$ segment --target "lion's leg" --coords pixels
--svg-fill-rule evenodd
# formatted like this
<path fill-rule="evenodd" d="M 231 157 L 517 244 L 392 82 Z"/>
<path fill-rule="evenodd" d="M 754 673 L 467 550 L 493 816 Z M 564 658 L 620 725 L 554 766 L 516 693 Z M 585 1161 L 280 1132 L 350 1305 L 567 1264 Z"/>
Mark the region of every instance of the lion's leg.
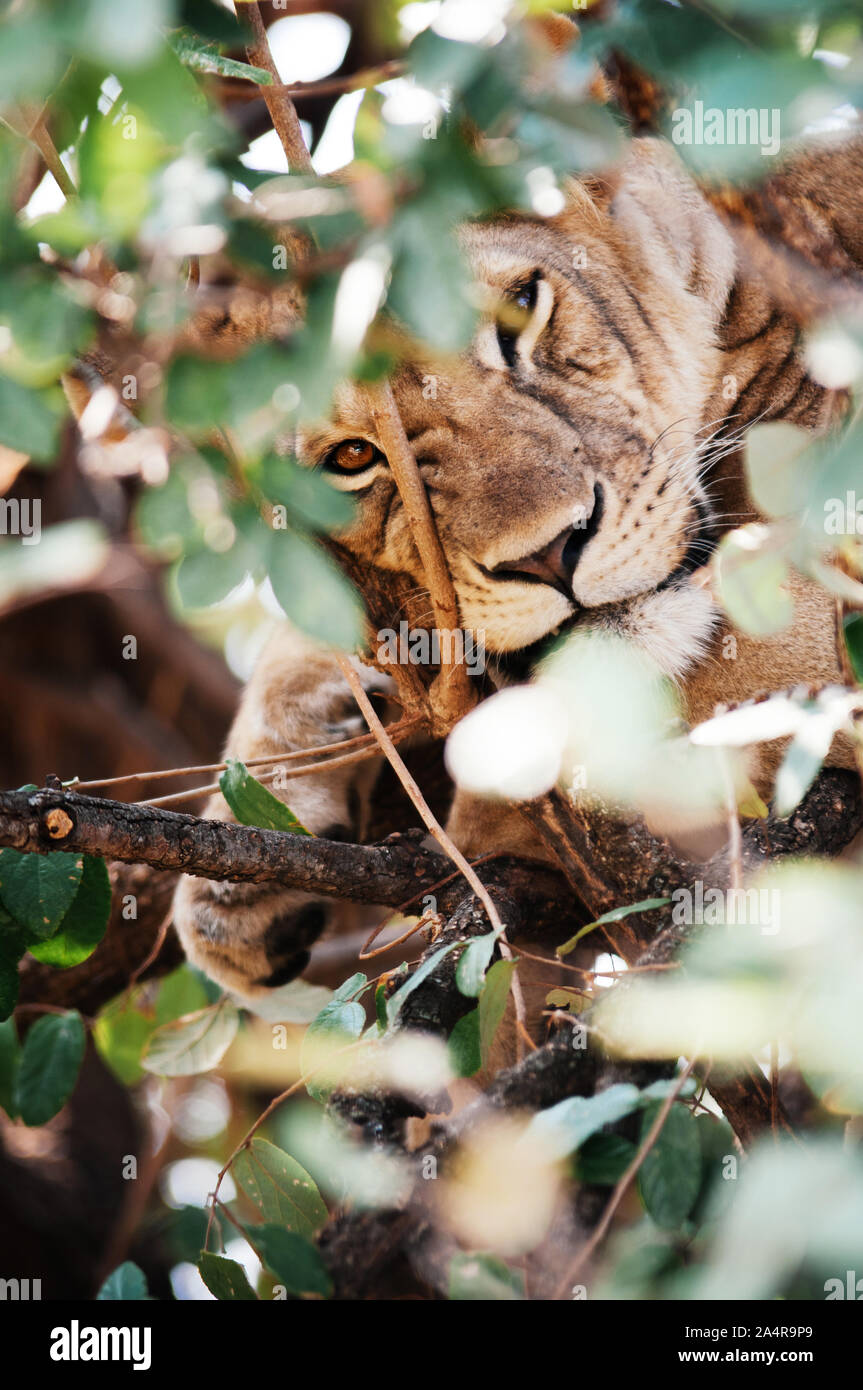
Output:
<path fill-rule="evenodd" d="M 330 922 L 334 902 L 302 892 L 275 887 L 271 884 L 237 884 L 183 876 L 175 895 L 174 922 L 188 959 L 224 987 L 246 999 L 266 997 L 267 992 L 297 977 L 309 962 L 309 949 Z M 245 760 L 334 743 L 367 731 L 334 655 L 325 652 L 285 626 L 270 640 L 245 691 L 227 743 L 226 756 Z M 273 794 L 286 803 L 309 831 L 331 838 L 356 839 L 363 795 L 373 779 L 376 763 L 361 762 L 273 785 Z M 206 808 L 205 817 L 230 821 L 234 818 L 221 795 L 214 795 Z M 357 664 L 366 688 L 386 689 L 385 678 Z"/>

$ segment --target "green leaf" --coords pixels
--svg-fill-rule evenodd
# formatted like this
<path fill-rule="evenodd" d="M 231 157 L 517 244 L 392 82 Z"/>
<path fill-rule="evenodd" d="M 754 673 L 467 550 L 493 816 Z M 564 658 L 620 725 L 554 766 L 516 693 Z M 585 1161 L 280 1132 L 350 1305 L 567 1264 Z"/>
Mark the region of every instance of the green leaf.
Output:
<path fill-rule="evenodd" d="M 0 908 L 0 1019 L 7 1019 L 17 1004 L 19 991 L 19 961 L 26 951 L 28 938 L 27 933 L 16 925 L 5 913 L 5 909 Z"/>
<path fill-rule="evenodd" d="M 479 1001 L 479 1021 L 480 1043 L 483 1062 L 487 1064 L 491 1046 L 506 1009 L 512 975 L 517 965 L 514 961 L 500 960 L 491 967 L 486 976 L 485 983 Z"/>
<path fill-rule="evenodd" d="M 411 993 L 422 984 L 437 967 L 444 958 L 454 950 L 462 946 L 462 942 L 455 942 L 438 950 L 418 967 L 388 1000 L 386 1005 L 388 1025 L 393 1026 L 404 1003 Z"/>
<path fill-rule="evenodd" d="M 12 377 L 26 386 L 39 387 L 56 381 L 60 371 L 86 343 L 91 331 L 91 315 L 68 292 L 62 282 L 50 279 L 44 271 L 31 269 L 8 279 L 0 288 L 0 322 L 10 329 L 14 346 L 4 357 L 4 366 Z"/>
<path fill-rule="evenodd" d="M 144 1071 L 141 1065 L 141 1057 L 155 1026 L 153 1020 L 133 1006 L 124 1007 L 124 995 L 102 1010 L 95 1024 L 93 1034 L 95 1044 L 100 1055 L 113 1073 L 123 1085 L 131 1087 L 143 1077 Z"/>
<path fill-rule="evenodd" d="M 558 1157 L 564 1157 L 579 1148 L 587 1139 L 605 1126 L 623 1118 L 641 1105 L 642 1097 L 637 1087 L 629 1083 L 618 1083 L 590 1097 L 571 1097 L 537 1114 L 530 1123 L 530 1132 L 540 1136 L 549 1144 Z"/>
<path fill-rule="evenodd" d="M 17 922 L 40 939 L 48 938 L 56 931 L 77 893 L 83 874 L 83 856 L 59 852 L 47 854 L 27 854 L 4 848 L 0 853 L 0 900 Z"/>
<path fill-rule="evenodd" d="M 242 1266 L 232 1259 L 202 1251 L 197 1266 L 202 1279 L 209 1291 L 220 1301 L 258 1301 Z"/>
<path fill-rule="evenodd" d="M 140 1062 L 146 1071 L 163 1076 L 180 1076 L 196 1074 L 210 1070 L 218 1065 L 234 1038 L 239 1024 L 239 1012 L 228 1000 L 219 1003 L 185 1018 L 155 1029 Z"/>
<path fill-rule="evenodd" d="M 96 1295 L 97 1301 L 149 1301 L 149 1297 L 146 1279 L 142 1270 L 133 1261 L 126 1261 L 111 1273 L 104 1282 Z"/>
<path fill-rule="evenodd" d="M 275 455 L 267 457 L 261 466 L 260 487 L 267 499 L 273 503 L 283 505 L 291 516 L 303 525 L 316 530 L 327 531 L 346 525 L 356 513 L 356 503 L 352 495 L 340 492 L 317 470 L 300 466 L 292 459 Z"/>
<path fill-rule="evenodd" d="M 608 923 L 616 922 L 632 914 L 654 910 L 669 903 L 671 899 L 667 897 L 646 899 L 639 902 L 611 910 L 582 928 L 571 938 L 556 949 L 556 953 L 560 958 L 571 952 L 581 939 L 598 927 Z"/>
<path fill-rule="evenodd" d="M 859 684 L 863 684 L 863 613 L 850 613 L 844 619 L 843 626 L 845 643 L 854 677 Z"/>
<path fill-rule="evenodd" d="M 791 623 L 794 611 L 793 599 L 788 591 L 790 575 L 787 563 L 777 548 L 772 548 L 766 529 L 761 523 L 752 523 L 729 533 L 721 540 L 715 556 L 715 569 L 720 599 L 734 625 L 754 636 L 764 637 L 780 632 Z"/>
<path fill-rule="evenodd" d="M 776 518 L 792 515 L 804 508 L 811 483 L 811 460 L 805 457 L 812 443 L 811 432 L 787 421 L 775 421 L 756 425 L 746 434 L 746 466 L 750 495 L 761 513 Z"/>
<path fill-rule="evenodd" d="M 686 1219 L 698 1196 L 702 1178 L 702 1160 L 699 1133 L 695 1118 L 685 1105 L 674 1103 L 658 1137 L 642 1163 L 638 1179 L 639 1190 L 646 1209 L 657 1225 L 665 1229 L 676 1229 Z M 661 1102 L 657 1101 L 647 1108 L 643 1120 L 641 1138 L 643 1142 L 656 1118 Z"/>
<path fill-rule="evenodd" d="M 459 958 L 456 968 L 456 982 L 459 990 L 464 996 L 475 997 L 480 996 L 485 980 L 485 974 L 495 948 L 495 934 L 492 932 L 471 941 Z"/>
<path fill-rule="evenodd" d="M 15 1021 L 10 1018 L 0 1024 L 0 1105 L 11 1119 L 16 1119 L 18 1111 L 15 1102 L 15 1086 L 21 1050 Z"/>
<path fill-rule="evenodd" d="M 307 1083 L 307 1089 L 312 1098 L 323 1102 L 332 1090 L 335 1083 L 333 1076 L 327 1074 L 326 1064 L 331 1055 L 360 1037 L 366 1022 L 365 1010 L 359 1002 L 348 1002 L 334 997 L 324 1007 L 308 1027 L 303 1039 L 300 1065 L 301 1073 L 305 1074 L 319 1067 L 326 1068 L 320 1076 L 310 1078 Z"/>
<path fill-rule="evenodd" d="M 177 592 L 184 609 L 194 609 L 209 607 L 221 601 L 239 585 L 250 571 L 248 548 L 241 541 L 231 546 L 227 551 L 219 552 L 206 547 L 183 555 L 176 571 Z"/>
<path fill-rule="evenodd" d="M 575 1177 L 581 1183 L 603 1186 L 613 1186 L 618 1182 L 635 1155 L 636 1145 L 619 1135 L 598 1133 L 592 1135 L 577 1152 L 575 1164 Z"/>
<path fill-rule="evenodd" d="M 29 948 L 30 954 L 43 963 L 65 968 L 79 964 L 90 956 L 104 936 L 110 915 L 112 892 L 107 867 L 103 859 L 85 855 L 80 884 L 69 908 L 63 918 L 56 934 L 40 944 L 32 944 Z"/>
<path fill-rule="evenodd" d="M 474 1075 L 482 1066 L 482 1053 L 480 1039 L 480 1009 L 476 1007 L 457 1021 L 448 1039 L 447 1048 L 451 1065 L 456 1075 L 466 1077 Z"/>
<path fill-rule="evenodd" d="M 183 28 L 167 34 L 168 40 L 183 65 L 195 71 L 248 80 L 259 85 L 271 85 L 273 79 L 268 70 L 222 56 L 215 42 L 203 40 L 191 30 Z"/>
<path fill-rule="evenodd" d="M 519 1271 L 512 1270 L 499 1258 L 485 1254 L 460 1253 L 454 1256 L 450 1264 L 448 1297 L 454 1301 L 520 1301 L 524 1298 L 523 1277 Z"/>
<path fill-rule="evenodd" d="M 74 1089 L 85 1050 L 85 1031 L 80 1014 L 73 1010 L 60 1015 L 47 1015 L 38 1019 L 26 1036 L 21 1054 L 15 1089 L 15 1102 L 24 1123 L 30 1127 L 44 1124 L 62 1109 Z"/>
<path fill-rule="evenodd" d="M 187 964 L 179 967 L 161 981 L 156 1004 L 156 1025 L 162 1026 L 195 1012 L 204 1009 L 209 1004 L 217 1001 L 210 998 L 200 976 Z"/>
<path fill-rule="evenodd" d="M 226 770 L 221 774 L 219 785 L 223 795 L 238 823 L 307 836 L 311 834 L 283 802 L 274 797 L 271 792 L 252 776 L 241 761 L 228 758 Z"/>
<path fill-rule="evenodd" d="M 0 374 L 0 443 L 40 460 L 52 461 L 57 452 L 59 425 L 64 412 L 58 401 L 45 393 L 20 384 L 4 374 Z"/>
<path fill-rule="evenodd" d="M 363 608 L 356 591 L 320 547 L 299 532 L 274 532 L 269 552 L 268 573 L 275 596 L 290 620 L 309 635 L 346 650 L 354 650 L 363 638 Z"/>
<path fill-rule="evenodd" d="M 254 1138 L 235 1160 L 231 1170 L 236 1182 L 261 1213 L 265 1222 L 280 1226 L 301 1236 L 311 1238 L 326 1222 L 328 1213 L 317 1187 L 308 1172 L 291 1156 L 266 1140 Z"/>
<path fill-rule="evenodd" d="M 278 1226 L 268 1224 L 247 1229 L 251 1243 L 266 1265 L 288 1292 L 298 1295 L 312 1293 L 327 1297 L 332 1292 L 332 1284 L 321 1257 L 315 1246 L 294 1232 L 287 1231 Z"/>

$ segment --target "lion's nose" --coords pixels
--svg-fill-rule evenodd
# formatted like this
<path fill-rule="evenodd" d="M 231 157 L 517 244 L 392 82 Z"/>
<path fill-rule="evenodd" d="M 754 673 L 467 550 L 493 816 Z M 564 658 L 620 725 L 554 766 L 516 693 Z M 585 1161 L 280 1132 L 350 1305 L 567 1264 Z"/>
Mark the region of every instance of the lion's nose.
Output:
<path fill-rule="evenodd" d="M 578 518 L 576 524 L 564 530 L 545 547 L 525 557 L 498 565 L 494 572 L 499 575 L 505 572 L 513 576 L 549 584 L 571 599 L 573 576 L 586 546 L 597 533 L 602 518 L 603 506 L 602 486 L 596 484 L 591 508 Z"/>

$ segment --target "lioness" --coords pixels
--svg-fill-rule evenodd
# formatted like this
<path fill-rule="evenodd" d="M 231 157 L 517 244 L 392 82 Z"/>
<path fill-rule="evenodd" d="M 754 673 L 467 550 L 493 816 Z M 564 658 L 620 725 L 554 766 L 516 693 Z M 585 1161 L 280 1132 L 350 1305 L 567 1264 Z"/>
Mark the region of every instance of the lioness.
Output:
<path fill-rule="evenodd" d="M 753 421 L 783 418 L 822 431 L 841 413 L 842 396 L 810 378 L 801 351 L 801 319 L 813 314 L 817 292 L 802 307 L 791 302 L 810 270 L 827 266 L 832 282 L 856 290 L 863 253 L 863 140 L 855 138 L 799 156 L 775 178 L 777 220 L 797 219 L 785 290 L 762 274 L 710 200 L 661 141 L 636 139 L 620 172 L 604 189 L 574 183 L 566 209 L 550 219 L 513 214 L 464 228 L 462 239 L 476 279 L 492 301 L 512 303 L 522 318 L 485 314 L 467 352 L 439 377 L 435 399 L 422 386 L 428 367 L 405 364 L 391 384 L 419 465 L 453 577 L 465 628 L 483 631 L 489 652 L 526 674 L 545 637 L 568 624 L 614 628 L 638 642 L 681 688 L 691 721 L 710 715 L 717 701 L 739 700 L 799 682 L 838 679 L 832 598 L 799 576 L 793 580 L 797 616 L 792 636 L 758 641 L 739 633 L 736 662 L 714 660 L 724 623 L 708 591 L 689 582 L 724 530 L 756 516 L 735 470 L 705 472 Z M 301 972 L 327 917 L 327 906 L 301 893 L 188 878 L 178 886 L 174 919 L 188 957 L 227 988 L 252 1001 Z M 226 752 L 243 759 L 331 742 L 341 729 L 356 731 L 356 708 L 334 658 L 286 629 L 271 640 L 243 697 Z M 334 417 L 304 438 L 304 460 L 360 499 L 356 518 L 339 540 L 362 563 L 424 579 L 407 520 L 361 390 L 344 387 Z M 352 767 L 294 781 L 281 795 L 313 833 L 351 832 Z M 459 795 L 449 827 L 462 849 L 536 851 L 518 820 Z M 230 819 L 228 806 L 216 795 L 205 814 Z M 381 679 L 363 667 L 367 684 Z"/>

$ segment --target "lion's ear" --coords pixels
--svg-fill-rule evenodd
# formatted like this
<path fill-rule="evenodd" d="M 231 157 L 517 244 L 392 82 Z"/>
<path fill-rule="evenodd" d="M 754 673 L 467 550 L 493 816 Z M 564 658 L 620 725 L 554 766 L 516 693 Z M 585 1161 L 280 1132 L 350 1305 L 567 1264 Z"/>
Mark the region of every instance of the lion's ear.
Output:
<path fill-rule="evenodd" d="M 734 279 L 735 257 L 733 239 L 673 150 L 659 138 L 634 139 L 609 210 L 621 232 L 625 247 L 634 250 L 650 274 L 705 300 L 715 325 L 719 321 Z"/>

